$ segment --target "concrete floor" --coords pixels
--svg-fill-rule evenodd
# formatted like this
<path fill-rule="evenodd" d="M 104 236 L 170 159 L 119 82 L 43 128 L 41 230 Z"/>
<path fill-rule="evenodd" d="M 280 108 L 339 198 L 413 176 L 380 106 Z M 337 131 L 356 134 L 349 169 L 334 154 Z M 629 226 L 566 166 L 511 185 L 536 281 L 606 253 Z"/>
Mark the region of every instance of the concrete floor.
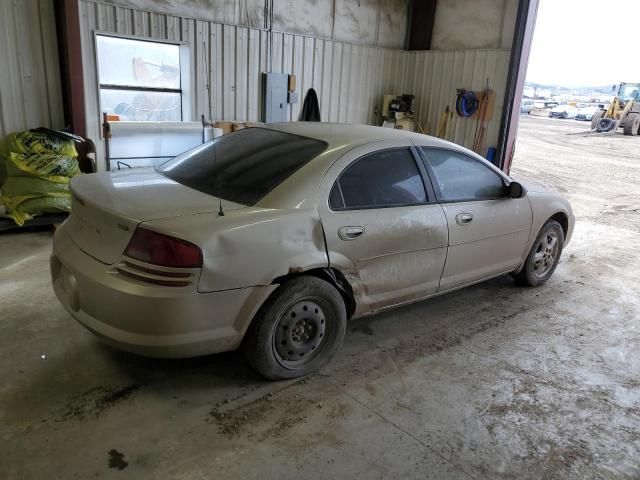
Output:
<path fill-rule="evenodd" d="M 437 478 L 640 478 L 640 220 L 639 216 L 640 138 L 592 137 L 578 134 L 587 124 L 524 118 L 513 174 L 541 180 L 568 194 L 579 217 L 573 240 L 551 282 L 538 289 L 516 288 L 509 276 L 378 316 L 352 322 L 341 352 L 320 374 L 295 382 L 267 383 L 250 370 L 237 352 L 186 361 L 161 361 L 140 358 L 108 349 L 73 321 L 56 302 L 49 284 L 48 265 L 51 237 L 49 232 L 0 235 L 0 430 L 0 479 L 80 478 L 276 478 L 280 480 L 312 478 Z"/>

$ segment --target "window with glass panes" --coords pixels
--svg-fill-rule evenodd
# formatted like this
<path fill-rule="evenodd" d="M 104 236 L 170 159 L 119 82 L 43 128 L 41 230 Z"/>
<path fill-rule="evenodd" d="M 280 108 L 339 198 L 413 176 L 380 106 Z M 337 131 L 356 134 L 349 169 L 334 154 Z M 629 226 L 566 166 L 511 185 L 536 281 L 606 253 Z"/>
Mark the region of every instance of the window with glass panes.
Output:
<path fill-rule="evenodd" d="M 183 95 L 180 62 L 180 45 L 174 44 L 104 35 L 98 34 L 96 41 L 101 111 L 110 114 L 118 115 L 121 121 L 182 121 L 182 99 Z"/>

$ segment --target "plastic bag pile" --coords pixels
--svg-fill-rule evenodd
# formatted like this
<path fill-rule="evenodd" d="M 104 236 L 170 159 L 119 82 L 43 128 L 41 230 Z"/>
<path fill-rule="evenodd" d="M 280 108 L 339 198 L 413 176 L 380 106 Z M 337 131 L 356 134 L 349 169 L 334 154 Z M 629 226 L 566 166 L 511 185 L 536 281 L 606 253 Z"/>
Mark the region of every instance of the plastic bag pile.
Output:
<path fill-rule="evenodd" d="M 46 213 L 69 212 L 71 208 L 71 197 L 69 189 L 69 180 L 80 173 L 74 141 L 61 139 L 43 132 L 25 131 L 8 135 L 0 145 L 0 179 L 1 201 L 5 205 L 7 216 L 13 219 L 17 225 L 21 226 L 36 215 Z"/>

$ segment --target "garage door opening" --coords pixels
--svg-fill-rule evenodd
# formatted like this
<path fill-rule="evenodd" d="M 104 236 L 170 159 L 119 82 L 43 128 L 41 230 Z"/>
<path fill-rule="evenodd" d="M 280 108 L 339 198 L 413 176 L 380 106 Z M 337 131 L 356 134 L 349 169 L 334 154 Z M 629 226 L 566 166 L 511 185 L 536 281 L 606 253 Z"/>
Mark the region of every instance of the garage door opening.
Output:
<path fill-rule="evenodd" d="M 638 212 L 640 197 L 637 187 L 640 176 L 638 124 L 640 120 L 640 101 L 640 73 L 630 51 L 623 47 L 637 42 L 633 30 L 617 29 L 615 43 L 593 41 L 601 30 L 603 13 L 616 12 L 628 18 L 640 17 L 640 4 L 631 0 L 618 0 L 608 3 L 606 12 L 598 1 L 569 0 L 564 2 L 540 0 L 525 83 L 520 104 L 518 133 L 511 171 L 515 177 L 545 184 L 569 197 L 579 221 L 606 229 L 607 236 L 625 236 L 627 232 L 640 232 Z M 603 128 L 602 123 L 611 123 L 614 127 Z"/>

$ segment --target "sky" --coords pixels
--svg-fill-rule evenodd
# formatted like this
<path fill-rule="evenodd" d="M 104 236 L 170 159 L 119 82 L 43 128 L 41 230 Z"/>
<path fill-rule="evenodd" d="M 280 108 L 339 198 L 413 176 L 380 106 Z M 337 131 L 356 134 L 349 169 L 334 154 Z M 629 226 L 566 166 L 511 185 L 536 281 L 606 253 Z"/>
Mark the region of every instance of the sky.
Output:
<path fill-rule="evenodd" d="M 637 24 L 640 19 L 640 0 L 540 0 L 531 53 L 527 74 L 527 81 L 542 84 L 560 85 L 568 87 L 612 85 L 621 82 L 640 82 L 640 59 L 637 54 L 640 43 Z"/>

